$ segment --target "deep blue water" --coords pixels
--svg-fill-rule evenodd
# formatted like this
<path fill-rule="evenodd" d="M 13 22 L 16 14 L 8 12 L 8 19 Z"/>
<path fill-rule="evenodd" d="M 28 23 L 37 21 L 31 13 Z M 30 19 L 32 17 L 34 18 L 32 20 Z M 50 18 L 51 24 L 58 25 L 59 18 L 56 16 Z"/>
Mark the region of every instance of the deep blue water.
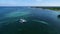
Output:
<path fill-rule="evenodd" d="M 52 10 L 42 9 L 37 8 L 23 7 L 0 7 L 0 34 L 60 34 L 60 29 L 59 25 L 60 27 L 60 22 L 58 17 L 57 17 L 60 13 Z M 28 21 L 24 23 L 21 23 L 20 24 L 19 19 L 24 19 Z"/>

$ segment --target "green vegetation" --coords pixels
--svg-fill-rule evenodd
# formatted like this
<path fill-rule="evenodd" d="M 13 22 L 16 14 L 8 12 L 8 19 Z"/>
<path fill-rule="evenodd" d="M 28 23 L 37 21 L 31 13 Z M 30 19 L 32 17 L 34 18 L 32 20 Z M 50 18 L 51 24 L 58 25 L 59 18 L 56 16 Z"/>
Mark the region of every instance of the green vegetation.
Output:
<path fill-rule="evenodd" d="M 48 7 L 50 8 L 45 8 L 45 9 L 56 10 L 60 10 L 60 8 L 58 7 Z"/>
<path fill-rule="evenodd" d="M 60 10 L 60 7 L 30 7 L 33 8 L 40 8 L 45 9 L 56 10 Z"/>

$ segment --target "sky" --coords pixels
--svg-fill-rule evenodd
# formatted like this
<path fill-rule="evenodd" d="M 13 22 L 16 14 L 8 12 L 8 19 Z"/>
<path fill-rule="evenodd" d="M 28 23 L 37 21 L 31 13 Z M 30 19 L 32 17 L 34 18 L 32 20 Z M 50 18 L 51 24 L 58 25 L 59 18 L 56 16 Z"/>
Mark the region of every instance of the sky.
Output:
<path fill-rule="evenodd" d="M 0 0 L 0 6 L 60 6 L 60 0 Z"/>

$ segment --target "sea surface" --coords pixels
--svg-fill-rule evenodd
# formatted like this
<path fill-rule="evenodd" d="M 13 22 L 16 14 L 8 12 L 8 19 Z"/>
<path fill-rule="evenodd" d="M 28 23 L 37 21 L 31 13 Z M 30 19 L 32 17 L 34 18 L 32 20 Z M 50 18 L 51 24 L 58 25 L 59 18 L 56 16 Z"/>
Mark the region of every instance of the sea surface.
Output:
<path fill-rule="evenodd" d="M 59 25 L 60 27 L 60 22 L 58 17 L 56 16 L 60 15 L 60 13 L 52 10 L 45 9 L 37 8 L 26 7 L 20 6 L 22 7 L 0 7 L 0 34 L 60 34 L 60 30 L 59 27 L 60 29 Z M 27 22 L 21 22 L 20 18 L 21 19 L 27 20 L 25 21 Z"/>

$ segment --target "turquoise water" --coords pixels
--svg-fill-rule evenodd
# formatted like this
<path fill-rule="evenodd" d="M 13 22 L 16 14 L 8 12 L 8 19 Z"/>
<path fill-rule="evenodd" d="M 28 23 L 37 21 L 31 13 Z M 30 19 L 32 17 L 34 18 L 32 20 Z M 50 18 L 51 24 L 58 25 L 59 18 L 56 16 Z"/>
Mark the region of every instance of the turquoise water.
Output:
<path fill-rule="evenodd" d="M 59 25 L 59 21 L 57 17 L 59 14 L 58 12 L 50 10 L 40 9 L 27 7 L 0 7 L 0 34 L 59 34 Z M 20 21 L 19 23 L 20 19 L 24 19 L 28 22 L 20 23 Z M 55 27 L 55 25 L 58 26 L 58 28 Z"/>

